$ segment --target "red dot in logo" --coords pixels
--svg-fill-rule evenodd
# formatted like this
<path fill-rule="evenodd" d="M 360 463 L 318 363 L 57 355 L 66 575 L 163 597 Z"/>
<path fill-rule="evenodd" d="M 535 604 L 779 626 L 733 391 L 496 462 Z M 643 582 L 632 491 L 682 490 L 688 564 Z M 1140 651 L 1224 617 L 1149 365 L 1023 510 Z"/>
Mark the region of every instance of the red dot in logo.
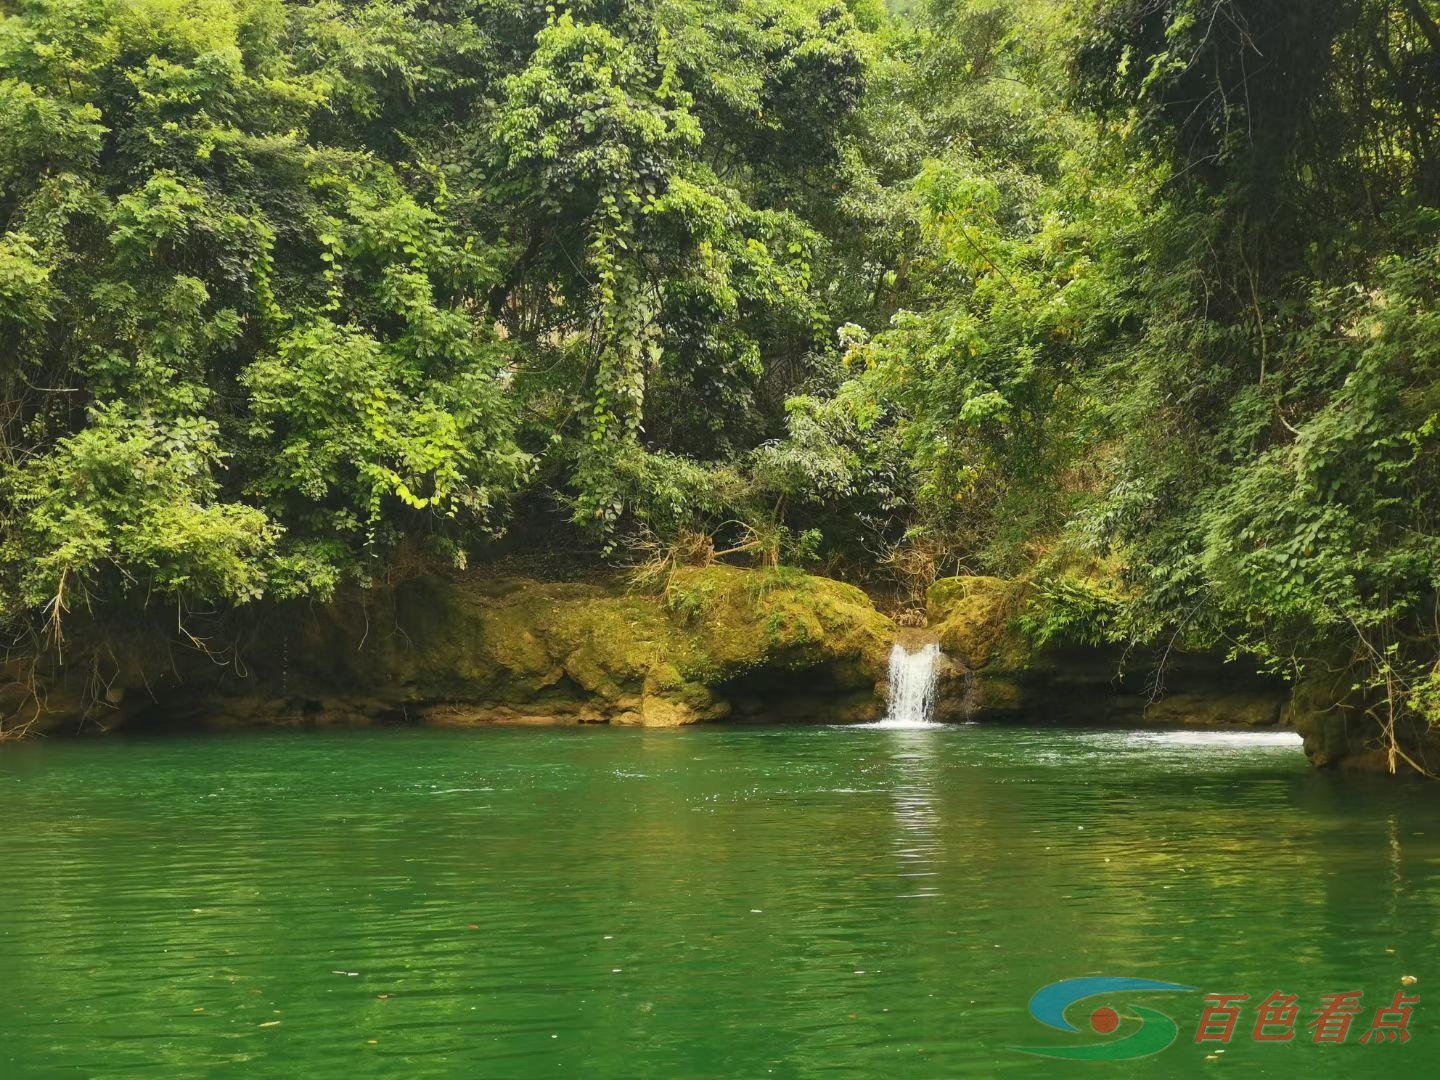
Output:
<path fill-rule="evenodd" d="M 1114 1009 L 1107 1007 L 1096 1008 L 1092 1014 L 1090 1021 L 1092 1027 L 1098 1034 L 1110 1034 L 1118 1028 L 1120 1020 L 1118 1013 Z"/>

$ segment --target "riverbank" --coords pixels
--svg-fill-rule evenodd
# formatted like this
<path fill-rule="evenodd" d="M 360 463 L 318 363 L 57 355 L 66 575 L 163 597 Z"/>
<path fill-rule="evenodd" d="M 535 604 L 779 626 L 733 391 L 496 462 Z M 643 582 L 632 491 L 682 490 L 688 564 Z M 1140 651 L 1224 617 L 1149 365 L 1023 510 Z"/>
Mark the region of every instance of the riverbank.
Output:
<path fill-rule="evenodd" d="M 188 620 L 183 638 L 148 622 L 81 629 L 64 655 L 44 655 L 33 673 L 12 663 L 6 693 L 11 714 L 41 730 L 108 730 L 131 726 L 312 726 L 401 722 L 460 725 L 502 722 L 557 724 L 601 723 L 662 727 L 763 715 L 771 719 L 867 720 L 879 715 L 886 662 L 897 628 L 854 586 L 785 569 L 761 571 L 712 566 L 678 569 L 653 589 L 635 589 L 623 580 L 552 582 L 480 574 L 416 577 L 392 585 L 344 591 L 328 604 L 261 605 L 215 618 Z"/>
<path fill-rule="evenodd" d="M 1076 646 L 1033 647 L 1015 627 L 1015 589 L 995 578 L 946 578 L 929 591 L 926 628 L 899 628 L 857 587 L 791 570 L 749 570 L 717 565 L 679 570 L 645 590 L 619 578 L 560 583 L 484 574 L 418 577 L 391 585 L 343 592 L 331 604 L 270 605 L 187 621 L 184 635 L 146 621 L 78 628 L 65 652 L 45 655 L 33 668 L 12 661 L 0 701 L 12 727 L 28 722 L 33 732 L 95 732 L 138 727 L 324 726 L 411 723 L 442 725 L 590 723 L 666 727 L 721 720 L 867 722 L 883 712 L 889 651 L 898 639 L 912 649 L 934 640 L 943 647 L 935 709 L 940 720 L 1110 726 L 1279 728 L 1287 722 L 1287 687 L 1210 656 L 1177 655 L 1167 658 L 1163 683 L 1154 679 L 1158 658 Z"/>

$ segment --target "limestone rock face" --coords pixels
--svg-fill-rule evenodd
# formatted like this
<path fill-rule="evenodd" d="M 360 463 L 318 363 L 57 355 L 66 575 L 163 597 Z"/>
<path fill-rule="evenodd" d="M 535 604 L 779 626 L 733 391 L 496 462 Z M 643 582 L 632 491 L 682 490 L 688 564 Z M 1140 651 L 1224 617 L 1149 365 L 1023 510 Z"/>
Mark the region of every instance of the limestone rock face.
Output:
<path fill-rule="evenodd" d="M 1285 707 L 1286 721 L 1302 735 L 1307 756 L 1316 766 L 1330 766 L 1345 762 L 1355 765 L 1369 761 L 1373 768 L 1379 764 L 1373 759 L 1378 747 L 1366 744 L 1377 733 L 1364 718 L 1364 702 L 1351 689 L 1348 673 L 1343 670 L 1330 677 L 1313 676 L 1298 683 Z"/>
<path fill-rule="evenodd" d="M 973 671 L 989 666 L 996 660 L 1022 661 L 1024 649 L 1010 629 L 1013 586 L 1002 579 L 982 576 L 942 578 L 928 590 L 926 600 L 927 620 L 939 637 L 943 650 Z"/>
<path fill-rule="evenodd" d="M 989 720 L 1147 727 L 1270 727 L 1280 725 L 1284 685 L 1258 676 L 1242 665 L 1225 663 L 1218 657 L 1194 654 L 1155 655 L 1116 648 L 1053 644 L 1037 648 L 1016 627 L 1020 593 L 1016 584 L 992 577 L 956 577 L 938 581 L 927 593 L 927 615 L 947 655 L 966 668 L 966 679 L 941 682 L 939 713 Z M 1157 683 L 1154 672 L 1163 669 L 1163 681 Z"/>
<path fill-rule="evenodd" d="M 45 672 L 42 680 L 51 699 L 62 705 L 41 717 L 47 728 L 87 721 L 109 725 L 136 715 L 183 725 L 318 724 L 422 721 L 446 724 L 513 723 L 607 723 L 670 727 L 717 719 L 872 719 L 882 711 L 877 692 L 896 627 L 854 586 L 789 570 L 759 571 L 715 566 L 676 570 L 661 593 L 629 590 L 622 582 L 575 584 L 473 575 L 452 579 L 421 577 L 383 588 L 347 591 L 327 604 L 269 605 L 238 613 L 205 633 L 209 653 L 166 644 L 119 664 L 99 694 L 86 695 L 87 663 L 104 661 L 99 649 Z M 20 699 L 21 682 L 0 679 L 0 695 Z"/>
<path fill-rule="evenodd" d="M 1378 693 L 1356 689 L 1359 679 L 1347 658 L 1334 658 L 1311 675 L 1297 683 L 1285 707 L 1284 720 L 1303 737 L 1306 755 L 1314 765 L 1372 772 L 1415 773 L 1417 769 L 1433 774 L 1440 772 L 1440 735 L 1415 716 L 1399 715 L 1394 722 L 1393 739 L 1384 730 L 1391 713 Z"/>

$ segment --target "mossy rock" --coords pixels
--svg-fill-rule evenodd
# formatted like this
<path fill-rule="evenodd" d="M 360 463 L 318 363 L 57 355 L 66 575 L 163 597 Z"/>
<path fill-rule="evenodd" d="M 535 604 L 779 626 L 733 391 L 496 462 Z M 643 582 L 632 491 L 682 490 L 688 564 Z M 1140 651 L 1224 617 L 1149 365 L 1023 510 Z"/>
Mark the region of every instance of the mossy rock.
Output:
<path fill-rule="evenodd" d="M 796 667 L 841 663 L 873 683 L 883 676 L 896 632 L 894 622 L 876 610 L 865 593 L 852 585 L 787 569 L 752 571 L 723 566 L 677 570 L 665 596 L 665 608 L 680 631 L 689 637 L 690 650 L 681 650 L 679 668 L 691 678 L 729 677 L 746 668 L 760 664 Z"/>
<path fill-rule="evenodd" d="M 1295 685 L 1281 719 L 1303 737 L 1306 755 L 1313 765 L 1363 771 L 1413 773 L 1416 767 L 1433 774 L 1440 771 L 1440 736 L 1420 718 L 1402 714 L 1394 724 L 1395 742 L 1400 752 L 1392 756 L 1379 718 L 1388 714 L 1383 699 L 1356 687 L 1359 679 L 1347 659 L 1335 658 Z"/>
<path fill-rule="evenodd" d="M 1283 689 L 1215 656 L 1172 654 L 1162 658 L 1142 650 L 1129 651 L 1118 645 L 1094 646 L 1056 641 L 1038 647 L 1018 628 L 1016 616 L 1024 584 L 991 577 L 968 576 L 940 580 L 927 593 L 927 615 L 945 653 L 968 668 L 968 679 L 950 689 L 942 682 L 939 710 L 985 720 L 1020 720 L 1026 722 L 1168 727 L 1272 727 L 1279 722 Z M 1147 677 L 1163 659 L 1172 693 L 1154 699 Z"/>
<path fill-rule="evenodd" d="M 130 695 L 155 719 L 175 724 L 236 726 L 251 723 L 309 726 L 362 721 L 447 723 L 607 723 L 672 726 L 722 718 L 732 713 L 731 693 L 748 693 L 772 672 L 774 700 L 790 695 L 783 714 L 828 717 L 826 701 L 847 717 L 880 710 L 875 688 L 883 677 L 895 626 L 854 586 L 785 569 L 764 571 L 715 566 L 678 570 L 664 592 L 632 590 L 624 580 L 561 583 L 475 574 L 453 578 L 417 577 L 392 586 L 347 590 L 327 604 L 272 604 L 233 613 L 223 630 L 210 633 L 237 661 L 227 667 L 194 650 L 145 649 L 159 667 L 124 680 L 154 693 Z M 89 672 L 78 651 L 47 685 L 61 707 L 49 721 L 68 724 L 81 706 L 61 691 Z M 23 687 L 11 677 L 3 699 L 17 712 Z"/>
<path fill-rule="evenodd" d="M 927 618 L 939 637 L 942 649 L 974 671 L 993 666 L 1016 670 L 1024 666 L 1029 652 L 1025 642 L 1012 628 L 1015 587 L 1013 583 L 995 577 L 967 576 L 942 579 L 928 589 L 926 601 Z"/>
<path fill-rule="evenodd" d="M 858 588 L 788 570 L 752 571 L 724 566 L 678 569 L 662 594 L 630 591 L 621 584 L 559 584 L 538 582 L 428 583 L 417 586 L 425 597 L 422 635 L 409 634 L 417 645 L 392 663 L 415 670 L 414 682 L 426 696 L 484 696 L 519 705 L 551 691 L 584 700 L 614 722 L 672 726 L 727 716 L 731 706 L 715 688 L 754 670 L 824 668 L 846 685 L 872 689 L 882 674 L 895 628 Z"/>

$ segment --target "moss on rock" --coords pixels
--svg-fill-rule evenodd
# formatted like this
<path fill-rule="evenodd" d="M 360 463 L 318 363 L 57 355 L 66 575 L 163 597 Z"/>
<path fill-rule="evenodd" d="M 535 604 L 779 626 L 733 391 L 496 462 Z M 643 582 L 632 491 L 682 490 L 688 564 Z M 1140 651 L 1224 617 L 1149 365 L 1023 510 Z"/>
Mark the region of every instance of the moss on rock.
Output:
<path fill-rule="evenodd" d="M 309 725 L 395 719 L 453 724 L 496 722 L 611 723 L 669 727 L 723 718 L 733 711 L 726 686 L 766 672 L 792 672 L 778 683 L 798 699 L 784 704 L 784 714 L 825 716 L 831 703 L 848 718 L 857 718 L 857 697 L 869 702 L 859 713 L 878 715 L 877 689 L 896 627 L 854 586 L 789 570 L 754 570 L 713 566 L 677 570 L 663 594 L 633 591 L 622 582 L 558 583 L 473 574 L 455 579 L 421 577 L 383 588 L 349 590 L 327 605 L 275 605 L 233 616 L 226 628 L 228 667 L 196 653 L 167 658 L 168 666 L 130 679 L 148 687 L 150 715 L 183 724 L 271 723 Z M 78 705 L 56 692 L 66 707 L 47 718 L 50 725 L 70 721 Z M 54 682 L 72 688 L 83 669 L 74 659 Z"/>
<path fill-rule="evenodd" d="M 1305 752 L 1313 765 L 1359 771 L 1440 774 L 1440 735 L 1424 718 L 1398 710 L 1391 732 L 1387 733 L 1381 721 L 1391 713 L 1378 690 L 1363 690 L 1353 657 L 1332 656 L 1328 663 L 1317 665 L 1311 675 L 1297 682 L 1284 711 L 1284 720 L 1303 737 Z"/>
<path fill-rule="evenodd" d="M 991 577 L 956 577 L 938 581 L 927 593 L 927 615 L 945 653 L 967 667 L 967 679 L 941 684 L 940 714 L 960 713 L 979 719 L 1148 727 L 1269 727 L 1279 723 L 1284 687 L 1241 666 L 1204 654 L 1175 653 L 1161 657 L 1145 650 L 1126 650 L 1116 646 L 1093 646 L 1055 641 L 1037 646 L 1019 627 L 1024 584 Z M 1151 675 L 1164 666 L 1166 693 L 1156 694 Z"/>
<path fill-rule="evenodd" d="M 941 579 L 927 591 L 926 608 L 928 621 L 938 634 L 943 651 L 976 671 L 998 662 L 1015 667 L 1022 666 L 1028 650 L 1024 641 L 1012 627 L 1016 589 L 1013 583 L 994 577 L 967 576 Z"/>

